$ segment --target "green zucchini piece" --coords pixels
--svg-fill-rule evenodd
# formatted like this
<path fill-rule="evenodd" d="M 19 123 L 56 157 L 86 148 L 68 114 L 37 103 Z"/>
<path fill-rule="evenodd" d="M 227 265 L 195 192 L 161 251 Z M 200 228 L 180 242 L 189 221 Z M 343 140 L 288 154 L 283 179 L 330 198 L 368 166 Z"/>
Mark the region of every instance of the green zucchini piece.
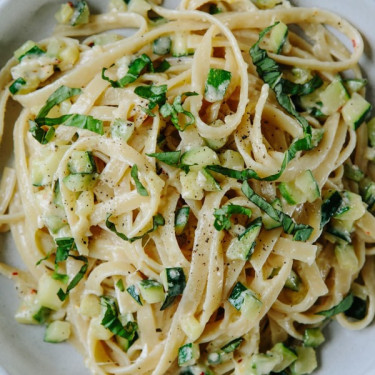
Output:
<path fill-rule="evenodd" d="M 187 343 L 179 348 L 178 353 L 178 364 L 180 367 L 185 366 L 190 366 L 195 364 L 200 355 L 200 352 L 199 345 L 194 343 Z"/>
<path fill-rule="evenodd" d="M 325 338 L 322 332 L 319 327 L 315 327 L 317 328 L 308 328 L 304 331 L 303 340 L 303 345 L 306 347 L 311 347 L 315 348 L 321 345 L 325 340 Z"/>
<path fill-rule="evenodd" d="M 46 329 L 44 337 L 44 341 L 46 342 L 53 343 L 59 343 L 68 340 L 70 336 L 71 332 L 71 325 L 69 322 L 56 320 L 56 321 L 51 322 Z"/>
<path fill-rule="evenodd" d="M 362 96 L 357 93 L 354 93 L 349 101 L 345 105 L 342 109 L 342 113 L 344 120 L 347 124 L 350 127 L 354 130 L 358 129 L 365 120 L 367 116 L 371 111 L 372 107 L 370 103 L 363 98 Z"/>

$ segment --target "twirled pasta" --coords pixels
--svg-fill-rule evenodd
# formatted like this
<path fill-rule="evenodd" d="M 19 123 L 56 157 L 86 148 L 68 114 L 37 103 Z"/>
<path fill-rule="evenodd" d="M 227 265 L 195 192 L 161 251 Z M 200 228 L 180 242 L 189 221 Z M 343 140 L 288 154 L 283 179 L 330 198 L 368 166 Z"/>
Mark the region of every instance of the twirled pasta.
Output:
<path fill-rule="evenodd" d="M 341 304 L 345 296 L 354 296 L 367 306 L 364 315 L 355 320 L 340 312 L 336 320 L 347 329 L 361 329 L 371 323 L 375 315 L 374 264 L 375 220 L 360 181 L 348 178 L 343 169 L 358 166 L 369 179 L 374 179 L 374 164 L 364 151 L 368 149 L 368 131 L 365 124 L 355 131 L 344 121 L 340 107 L 328 115 L 316 115 L 306 108 L 300 110 L 312 128 L 324 134 L 315 147 L 306 148 L 291 158 L 278 178 L 267 182 L 267 176 L 278 174 L 292 141 L 305 136 L 298 118 L 282 105 L 271 84 L 258 75 L 249 50 L 258 40 L 260 31 L 278 21 L 290 26 L 282 54 L 272 51 L 267 33 L 261 46 L 288 78 L 293 68 L 301 69 L 307 77 L 319 75 L 325 87 L 350 69 L 353 78 L 361 79 L 358 61 L 363 52 L 363 40 L 358 31 L 341 17 L 320 9 L 294 8 L 286 0 L 269 9 L 257 8 L 273 2 L 183 0 L 179 10 L 171 10 L 152 3 L 128 11 L 122 2 L 112 1 L 109 13 L 91 16 L 88 23 L 78 26 L 59 25 L 51 37 L 37 44 L 42 50 L 57 42 L 79 49 L 79 58 L 61 72 L 54 73 L 29 92 L 13 92 L 13 97 L 23 108 L 14 126 L 14 168 L 4 169 L 0 190 L 0 223 L 2 231 L 10 229 L 29 274 L 0 263 L 0 271 L 19 285 L 24 301 L 18 314 L 29 313 L 38 303 L 40 280 L 63 272 L 70 283 L 80 272 L 82 277 L 46 321 L 68 321 L 72 329 L 71 339 L 84 354 L 86 365 L 93 374 L 267 374 L 277 367 L 254 370 L 257 356 L 263 352 L 269 360 L 277 357 L 271 348 L 282 341 L 299 352 L 306 329 L 324 327 L 325 316 L 317 314 Z M 308 237 L 298 242 L 279 225 L 272 229 L 261 229 L 250 259 L 228 257 L 229 249 L 250 223 L 238 214 L 226 230 L 218 230 L 214 213 L 221 207 L 235 205 L 251 210 L 251 219 L 265 218 L 264 209 L 244 195 L 244 181 L 205 170 L 216 182 L 216 188 L 208 188 L 200 169 L 212 163 L 228 167 L 222 154 L 233 150 L 242 161 L 242 169 L 250 169 L 258 176 L 247 180 L 255 194 L 269 201 L 282 197 L 282 213 L 313 230 Z M 361 194 L 361 214 L 352 221 L 348 240 L 335 237 L 322 224 L 322 202 L 333 191 Z M 161 302 L 139 304 L 125 289 L 147 279 L 161 283 L 163 270 L 181 268 L 187 280 L 184 290 L 168 308 L 161 309 Z M 50 108 L 48 117 L 83 115 L 103 124 L 102 135 L 84 128 L 55 123 L 53 137 L 44 143 L 29 131 L 31 121 L 37 121 L 46 102 L 61 87 L 81 89 L 78 95 L 70 95 Z M 125 349 L 116 332 L 103 323 L 106 304 L 97 302 L 104 296 L 115 302 L 120 316 L 137 323 L 137 336 Z M 320 197 L 297 204 L 287 203 L 279 188 L 280 183 L 290 184 L 309 169 L 320 191 Z M 171 106 L 178 97 L 182 108 L 177 116 L 180 129 L 176 128 L 170 115 L 163 115 L 161 105 L 150 107 L 151 99 L 137 94 L 137 86 L 166 86 L 166 100 Z M 90 156 L 95 164 L 94 182 L 80 188 L 68 186 L 66 178 L 72 175 L 71 163 L 78 151 Z M 0 135 L 4 130 L 4 120 L 15 68 L 22 65 L 22 58 L 12 58 L 1 72 Z M 255 314 L 247 315 L 228 300 L 239 283 L 252 292 L 261 305 Z M 219 100 L 207 101 L 207 77 L 211 69 L 230 72 L 230 82 Z M 147 70 L 147 63 L 132 82 L 122 85 L 118 83 L 135 60 L 145 54 L 156 65 L 164 60 L 171 66 L 165 71 Z M 207 144 L 216 151 L 217 163 L 202 160 L 199 166 L 190 164 L 190 172 L 183 166 L 183 152 L 207 149 Z M 154 53 L 153 42 L 159 38 L 181 39 L 186 50 L 180 55 Z M 201 357 L 187 366 L 177 360 L 179 349 L 188 343 L 198 344 Z M 175 229 L 176 215 L 181 207 L 189 207 L 190 216 L 181 233 Z M 61 238 L 75 242 L 63 262 L 55 260 Z M 353 43 L 353 50 L 349 51 L 322 25 L 329 25 Z M 136 28 L 134 35 L 110 37 L 100 33 L 119 28 Z M 130 129 L 127 137 L 115 136 L 112 130 L 118 118 Z M 160 152 L 179 152 L 182 156 L 176 164 L 155 157 Z M 339 246 L 350 246 L 351 264 L 341 260 L 334 249 Z M 184 186 L 188 173 L 196 173 L 195 196 Z M 222 356 L 224 346 L 240 337 L 240 346 Z M 44 183 L 35 183 L 35 168 L 42 168 Z M 287 285 L 293 273 L 301 285 L 293 290 Z M 59 228 L 51 228 L 50 217 L 59 218 Z M 210 360 L 212 353 L 222 358 L 219 362 Z M 142 194 L 133 173 L 146 193 Z M 151 13 L 162 19 L 152 21 Z M 366 91 L 360 86 L 359 92 L 363 97 Z M 61 201 L 56 203 L 56 187 Z M 164 220 L 154 226 L 158 216 Z M 88 266 L 82 271 L 83 260 Z"/>

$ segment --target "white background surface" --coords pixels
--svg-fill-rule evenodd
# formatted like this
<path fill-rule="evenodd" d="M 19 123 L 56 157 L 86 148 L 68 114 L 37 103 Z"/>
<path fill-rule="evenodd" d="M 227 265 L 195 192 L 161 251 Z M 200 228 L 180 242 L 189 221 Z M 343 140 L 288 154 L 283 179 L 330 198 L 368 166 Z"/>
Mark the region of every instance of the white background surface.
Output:
<path fill-rule="evenodd" d="M 18 304 L 16 293 L 12 283 L 0 276 L 0 375 L 77 375 L 89 375 L 80 356 L 69 344 L 48 344 L 43 342 L 44 329 L 40 327 L 20 325 L 15 322 L 13 316 Z M 375 375 L 375 324 L 365 330 L 358 332 L 347 331 L 333 323 L 325 331 L 327 342 L 319 352 L 319 370 L 314 375 Z M 0 0 L 0 66 L 4 65 L 15 49 L 28 39 L 39 40 L 48 36 L 54 25 L 53 15 L 62 1 L 44 0 Z M 335 11 L 348 19 L 363 33 L 366 45 L 365 54 L 361 64 L 374 89 L 369 88 L 369 97 L 375 105 L 375 0 L 296 0 L 295 3 L 301 6 L 318 6 Z M 12 240 L 8 236 L 0 235 L 0 261 L 6 261 L 14 265 L 20 265 Z M 8 130 L 0 150 L 0 167 L 8 163 L 12 145 L 11 134 Z M 105 9 L 107 1 L 99 0 L 88 0 L 94 11 Z M 175 0 L 168 0 L 168 4 L 173 4 Z"/>

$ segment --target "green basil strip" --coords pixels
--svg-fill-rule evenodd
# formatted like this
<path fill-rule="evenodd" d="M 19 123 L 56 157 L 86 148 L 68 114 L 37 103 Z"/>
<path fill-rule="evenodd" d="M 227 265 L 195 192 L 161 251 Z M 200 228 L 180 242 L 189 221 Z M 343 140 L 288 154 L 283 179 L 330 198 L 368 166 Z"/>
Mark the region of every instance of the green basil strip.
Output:
<path fill-rule="evenodd" d="M 52 249 L 51 251 L 46 254 L 46 256 L 38 260 L 35 265 L 37 266 L 41 264 L 44 261 L 48 259 L 49 259 L 49 258 L 51 255 L 53 251 Z"/>
<path fill-rule="evenodd" d="M 163 152 L 159 153 L 145 154 L 148 156 L 153 157 L 162 162 L 171 166 L 182 169 L 186 173 L 188 173 L 190 169 L 190 166 L 183 164 L 180 163 L 181 156 L 181 151 L 172 151 L 170 152 Z"/>
<path fill-rule="evenodd" d="M 207 79 L 205 85 L 205 99 L 210 102 L 214 102 L 218 101 L 223 100 L 224 97 L 231 80 L 231 72 L 225 70 L 219 69 L 210 68 Z"/>
<path fill-rule="evenodd" d="M 328 318 L 330 318 L 333 316 L 346 311 L 352 306 L 354 299 L 353 294 L 349 293 L 339 304 L 335 306 L 330 309 L 322 311 L 316 313 L 316 315 L 322 315 Z"/>
<path fill-rule="evenodd" d="M 182 106 L 182 97 L 184 96 L 188 97 L 189 96 L 195 96 L 199 94 L 195 92 L 186 92 L 176 96 L 172 104 L 168 103 L 168 102 L 163 105 L 160 109 L 160 114 L 165 118 L 170 117 L 173 124 L 179 131 L 184 131 L 187 127 L 195 122 L 195 118 L 192 113 L 186 110 Z M 185 115 L 188 119 L 183 126 L 180 126 L 178 117 L 179 113 Z"/>
<path fill-rule="evenodd" d="M 230 217 L 234 214 L 242 214 L 247 216 L 250 218 L 252 214 L 252 210 L 249 208 L 238 205 L 230 204 L 217 209 L 215 209 L 214 214 L 215 217 L 214 226 L 218 231 L 225 229 L 227 230 L 231 228 L 231 224 Z"/>
<path fill-rule="evenodd" d="M 120 320 L 118 316 L 118 308 L 116 303 L 113 297 L 107 296 L 101 296 L 101 303 L 106 309 L 104 316 L 101 322 L 102 325 L 116 335 L 117 335 L 126 339 L 130 342 L 134 342 L 137 336 L 137 332 L 138 326 L 136 322 L 128 322 L 124 327 Z"/>
<path fill-rule="evenodd" d="M 220 348 L 226 353 L 230 353 L 237 349 L 244 340 L 241 336 L 240 338 L 237 338 L 231 341 L 222 347 Z"/>
<path fill-rule="evenodd" d="M 43 306 L 37 311 L 38 312 L 31 317 L 40 324 L 42 324 L 46 323 L 52 311 L 52 310 L 46 307 Z"/>
<path fill-rule="evenodd" d="M 133 179 L 136 186 L 137 192 L 142 196 L 147 196 L 149 195 L 146 189 L 143 185 L 139 180 L 138 175 L 138 168 L 136 164 L 135 163 L 131 169 L 131 176 Z"/>
<path fill-rule="evenodd" d="M 337 212 L 340 208 L 342 204 L 343 200 L 339 192 L 335 190 L 328 198 L 323 201 L 321 208 L 321 219 L 320 228 L 323 228 Z"/>
<path fill-rule="evenodd" d="M 57 118 L 36 118 L 35 123 L 40 126 L 44 125 L 48 126 L 61 125 L 79 128 L 89 130 L 98 134 L 102 135 L 104 134 L 103 125 L 103 121 L 96 119 L 90 115 L 72 114 L 67 114 L 69 115 L 64 115 Z"/>
<path fill-rule="evenodd" d="M 81 94 L 82 90 L 79 88 L 70 88 L 66 86 L 61 86 L 53 93 L 50 96 L 47 100 L 45 105 L 42 107 L 37 116 L 37 119 L 46 117 L 51 109 L 55 106 L 68 99 L 74 96 Z"/>
<path fill-rule="evenodd" d="M 55 240 L 57 247 L 55 261 L 56 264 L 63 261 L 66 261 L 69 255 L 70 251 L 77 250 L 76 244 L 75 243 L 74 238 L 68 237 L 59 237 L 61 238 L 56 238 Z"/>
<path fill-rule="evenodd" d="M 55 132 L 55 128 L 50 126 L 48 130 L 43 129 L 43 128 L 38 126 L 38 124 L 31 120 L 29 120 L 30 129 L 29 130 L 31 134 L 39 143 L 43 144 L 47 144 L 54 136 Z"/>
<path fill-rule="evenodd" d="M 22 85 L 23 87 L 26 83 L 25 79 L 21 77 L 19 77 L 10 85 L 9 90 L 11 93 L 11 94 L 15 95 L 18 91 L 22 89 Z"/>
<path fill-rule="evenodd" d="M 218 14 L 223 12 L 224 11 L 215 4 L 210 4 L 209 9 L 209 14 L 214 15 L 214 14 Z"/>
<path fill-rule="evenodd" d="M 179 166 L 181 155 L 181 151 L 174 151 L 170 152 L 165 152 L 157 153 L 145 154 L 148 156 L 153 157 L 162 162 L 169 165 L 177 167 Z"/>
<path fill-rule="evenodd" d="M 29 56 L 35 55 L 38 56 L 45 54 L 45 51 L 41 49 L 41 48 L 36 45 L 35 45 L 27 51 L 22 55 L 19 57 L 18 58 L 19 61 L 21 61 L 24 57 Z"/>
<path fill-rule="evenodd" d="M 153 72 L 154 70 L 153 64 L 150 58 L 145 54 L 143 54 L 130 63 L 129 68 L 125 76 L 120 79 L 115 81 L 110 79 L 106 76 L 105 77 L 106 68 L 102 68 L 102 78 L 107 81 L 111 83 L 112 87 L 118 88 L 119 87 L 124 87 L 133 82 L 137 80 L 145 69 L 149 71 Z"/>
<path fill-rule="evenodd" d="M 156 107 L 156 105 L 162 106 L 166 101 L 166 99 L 167 85 L 162 85 L 158 86 L 154 85 L 147 85 L 143 86 L 139 86 L 135 88 L 134 92 L 139 96 L 145 99 L 149 99 L 148 109 L 152 109 Z"/>
<path fill-rule="evenodd" d="M 158 65 L 154 67 L 156 73 L 157 72 L 164 72 L 170 68 L 171 67 L 170 63 L 166 60 L 162 60 Z"/>
<path fill-rule="evenodd" d="M 153 227 L 142 235 L 129 238 L 123 233 L 117 231 L 115 224 L 109 221 L 109 219 L 111 215 L 108 216 L 105 223 L 107 228 L 118 236 L 122 239 L 131 243 L 139 239 L 141 239 L 146 235 L 154 231 L 160 226 L 164 226 L 165 222 L 164 217 L 160 214 L 156 214 L 153 218 Z"/>
<path fill-rule="evenodd" d="M 241 189 L 245 196 L 252 202 L 276 221 L 282 224 L 285 233 L 294 235 L 293 240 L 300 241 L 306 241 L 310 236 L 313 230 L 311 226 L 303 224 L 299 224 L 295 223 L 293 219 L 288 215 L 281 211 L 275 208 L 263 198 L 254 192 L 254 191 L 250 186 L 246 180 L 242 185 Z"/>

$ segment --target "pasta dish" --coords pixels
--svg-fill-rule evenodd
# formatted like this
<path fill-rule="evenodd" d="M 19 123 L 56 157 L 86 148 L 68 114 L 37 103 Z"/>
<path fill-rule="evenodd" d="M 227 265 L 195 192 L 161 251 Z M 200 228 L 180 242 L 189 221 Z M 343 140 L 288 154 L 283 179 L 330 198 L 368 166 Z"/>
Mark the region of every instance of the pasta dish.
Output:
<path fill-rule="evenodd" d="M 21 303 L 14 317 L 20 323 L 45 325 L 44 341 L 55 343 L 70 340 L 82 354 L 91 374 L 281 375 L 311 374 L 318 367 L 316 350 L 325 341 L 324 328 L 332 318 L 345 328 L 358 331 L 372 323 L 375 312 L 375 119 L 371 119 L 371 104 L 366 98 L 366 83 L 358 64 L 365 45 L 359 32 L 347 20 L 322 9 L 293 7 L 287 0 L 182 0 L 177 11 L 165 8 L 156 2 L 141 0 L 110 0 L 107 13 L 93 14 L 85 0 L 62 4 L 56 14 L 57 25 L 52 35 L 41 41 L 26 41 L 0 72 L 0 133 L 14 131 L 14 165 L 3 170 L 0 187 L 0 227 L 3 232 L 10 230 L 27 271 L 0 262 L 0 273 L 15 282 Z M 7 110 L 14 100 L 22 106 L 13 128 L 5 129 Z"/>

